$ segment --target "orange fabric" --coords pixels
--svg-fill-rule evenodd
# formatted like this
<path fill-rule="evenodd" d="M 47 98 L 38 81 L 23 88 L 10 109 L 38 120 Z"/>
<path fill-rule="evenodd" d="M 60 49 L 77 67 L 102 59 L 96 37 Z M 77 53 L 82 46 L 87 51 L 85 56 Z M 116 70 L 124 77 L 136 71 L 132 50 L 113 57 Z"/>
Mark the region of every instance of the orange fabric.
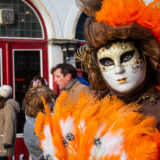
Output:
<path fill-rule="evenodd" d="M 40 112 L 40 114 L 39 112 L 36 118 L 35 125 L 35 132 L 36 136 L 38 136 L 40 141 L 43 141 L 41 140 L 45 139 L 44 133 L 45 119 L 45 115 L 44 114 Z M 41 143 L 40 145 L 40 146 L 43 151 L 42 145 L 41 147 Z"/>
<path fill-rule="evenodd" d="M 114 0 L 103 0 L 102 3 L 101 9 L 95 14 L 96 20 L 99 22 L 103 22 L 111 26 L 119 27 L 120 26 L 130 25 L 133 22 L 135 22 L 140 25 L 146 28 L 151 29 L 154 36 L 158 41 L 160 44 L 160 4 L 160 0 L 155 0 L 151 3 L 146 6 L 143 0 L 118 0 L 120 1 Z"/>

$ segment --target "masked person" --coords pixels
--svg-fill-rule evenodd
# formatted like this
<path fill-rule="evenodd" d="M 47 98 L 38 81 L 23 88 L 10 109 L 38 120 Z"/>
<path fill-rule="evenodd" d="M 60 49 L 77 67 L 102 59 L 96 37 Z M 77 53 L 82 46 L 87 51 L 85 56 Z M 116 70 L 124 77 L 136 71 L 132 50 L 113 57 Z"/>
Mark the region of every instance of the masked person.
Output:
<path fill-rule="evenodd" d="M 140 160 L 156 160 L 160 159 L 159 154 L 160 134 L 158 130 L 160 130 L 160 102 L 159 79 L 160 73 L 159 69 L 160 55 L 160 29 L 159 31 L 160 16 L 159 1 L 155 1 L 147 5 L 141 0 L 122 0 L 118 1 L 114 0 L 77 0 L 77 5 L 90 17 L 86 20 L 85 27 L 85 34 L 87 42 L 88 50 L 80 55 L 76 55 L 77 60 L 81 61 L 83 68 L 87 70 L 90 75 L 90 86 L 94 91 L 94 96 L 89 95 L 87 96 L 81 95 L 77 103 L 74 107 L 66 99 L 66 95 L 57 100 L 55 112 L 52 121 L 48 121 L 51 131 L 46 134 L 46 129 L 40 132 L 37 128 L 37 134 L 40 138 L 45 137 L 41 142 L 42 147 L 46 153 L 50 154 L 52 158 L 61 159 L 92 160 L 90 159 L 103 160 L 131 160 L 135 159 Z M 52 152 L 48 152 L 47 145 L 43 145 L 48 140 L 47 135 L 52 136 Z M 47 116 L 43 115 L 36 117 L 46 122 Z M 68 110 L 72 107 L 72 111 Z"/>

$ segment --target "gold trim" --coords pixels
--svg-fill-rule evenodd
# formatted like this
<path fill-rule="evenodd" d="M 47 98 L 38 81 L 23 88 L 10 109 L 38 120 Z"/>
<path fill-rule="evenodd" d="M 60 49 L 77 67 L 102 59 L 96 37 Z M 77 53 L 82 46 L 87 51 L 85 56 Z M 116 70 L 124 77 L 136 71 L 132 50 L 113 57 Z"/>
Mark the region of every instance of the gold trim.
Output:
<path fill-rule="evenodd" d="M 91 65 L 91 56 L 90 54 L 91 50 L 87 45 L 83 45 L 79 47 L 76 51 L 74 55 L 75 59 L 75 61 L 80 63 L 81 67 L 82 70 L 88 73 L 89 73 L 91 68 L 92 68 Z"/>
<path fill-rule="evenodd" d="M 63 40 L 74 40 L 74 38 L 64 38 L 58 37 L 60 38 L 56 38 L 54 39 Z"/>
<path fill-rule="evenodd" d="M 56 36 L 53 23 L 52 20 L 52 19 L 49 13 L 41 1 L 42 0 L 37 0 L 42 7 L 44 9 L 48 16 L 51 23 L 51 26 L 53 30 L 53 37 L 57 37 Z M 44 22 L 45 22 L 45 21 L 44 20 Z"/>
<path fill-rule="evenodd" d="M 82 12 L 79 10 L 79 13 L 77 15 L 75 20 L 74 21 L 73 27 L 72 38 L 73 40 L 75 38 L 75 34 L 76 26 Z"/>

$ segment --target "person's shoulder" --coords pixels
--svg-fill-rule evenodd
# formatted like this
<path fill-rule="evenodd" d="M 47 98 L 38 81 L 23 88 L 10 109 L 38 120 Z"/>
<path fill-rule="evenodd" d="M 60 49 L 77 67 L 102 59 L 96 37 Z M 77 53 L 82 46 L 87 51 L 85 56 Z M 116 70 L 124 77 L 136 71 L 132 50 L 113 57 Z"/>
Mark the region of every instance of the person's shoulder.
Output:
<path fill-rule="evenodd" d="M 9 104 L 18 105 L 18 102 L 14 99 L 8 99 L 6 102 L 6 104 Z"/>
<path fill-rule="evenodd" d="M 20 111 L 19 104 L 16 100 L 12 99 L 8 99 L 5 104 L 7 106 L 5 107 L 10 107 L 15 110 L 17 111 L 15 112 L 19 112 Z"/>
<path fill-rule="evenodd" d="M 79 92 L 85 92 L 89 93 L 90 91 L 89 87 L 83 84 L 78 81 L 77 80 L 75 87 L 76 90 L 79 90 Z"/>
<path fill-rule="evenodd" d="M 75 83 L 76 88 L 77 87 L 79 87 L 89 89 L 89 87 L 85 85 L 78 81 Z"/>

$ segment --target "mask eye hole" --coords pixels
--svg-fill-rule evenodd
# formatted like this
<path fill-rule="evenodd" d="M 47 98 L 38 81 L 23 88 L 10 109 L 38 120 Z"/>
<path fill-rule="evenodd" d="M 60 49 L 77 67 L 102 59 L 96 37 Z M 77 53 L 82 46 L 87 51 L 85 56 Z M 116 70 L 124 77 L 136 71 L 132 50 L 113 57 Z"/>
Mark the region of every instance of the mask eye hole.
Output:
<path fill-rule="evenodd" d="M 100 64 L 105 66 L 109 66 L 114 65 L 114 63 L 112 59 L 110 58 L 103 58 L 99 60 Z"/>
<path fill-rule="evenodd" d="M 123 63 L 127 62 L 132 59 L 135 53 L 135 50 L 131 51 L 129 51 L 124 53 L 121 57 L 121 59 L 120 57 L 121 63 Z"/>

